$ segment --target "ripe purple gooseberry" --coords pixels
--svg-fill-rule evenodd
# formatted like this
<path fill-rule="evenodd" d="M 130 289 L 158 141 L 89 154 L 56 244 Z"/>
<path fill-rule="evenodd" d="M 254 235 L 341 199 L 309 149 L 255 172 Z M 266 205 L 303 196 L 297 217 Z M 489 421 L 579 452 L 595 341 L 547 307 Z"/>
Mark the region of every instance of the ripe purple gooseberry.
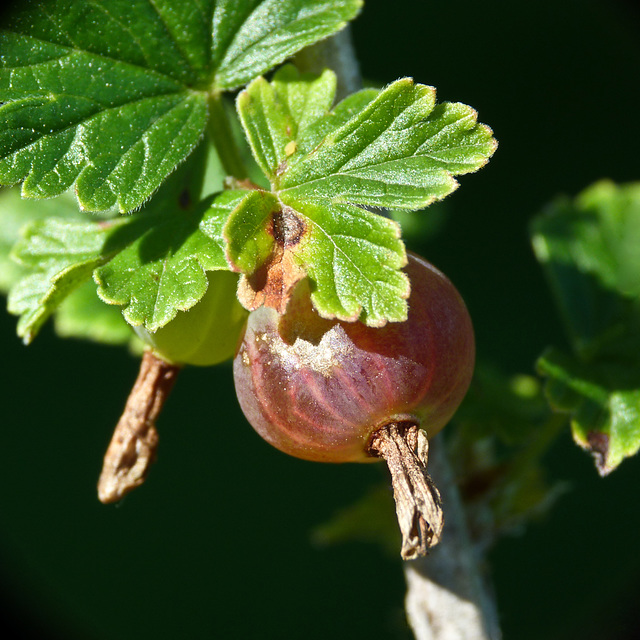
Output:
<path fill-rule="evenodd" d="M 250 314 L 234 363 L 234 379 L 240 406 L 251 425 L 264 439 L 285 453 L 308 460 L 328 462 L 365 462 L 385 458 L 391 471 L 398 515 L 403 536 L 402 557 L 409 559 L 422 554 L 439 539 L 443 521 L 438 494 L 426 472 L 427 438 L 436 434 L 452 417 L 468 389 L 473 371 L 475 351 L 472 325 L 465 304 L 454 286 L 443 274 L 419 256 L 410 254 L 406 271 L 411 284 L 407 321 L 372 329 L 362 323 L 323 319 L 312 307 L 307 281 L 299 283 L 283 315 L 263 306 Z M 413 498 L 408 506 L 403 496 L 408 492 Z"/>

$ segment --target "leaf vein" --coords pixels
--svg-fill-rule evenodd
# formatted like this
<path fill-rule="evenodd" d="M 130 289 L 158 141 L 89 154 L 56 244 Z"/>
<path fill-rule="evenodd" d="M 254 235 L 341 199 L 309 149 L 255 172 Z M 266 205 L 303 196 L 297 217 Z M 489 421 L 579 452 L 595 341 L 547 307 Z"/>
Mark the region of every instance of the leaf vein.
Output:
<path fill-rule="evenodd" d="M 174 44 L 180 55 L 190 69 L 197 74 L 197 69 L 192 64 L 181 44 L 175 37 L 169 26 L 158 10 L 155 0 L 147 0 L 149 4 L 156 14 L 159 22 L 163 27 L 165 32 L 169 38 Z"/>

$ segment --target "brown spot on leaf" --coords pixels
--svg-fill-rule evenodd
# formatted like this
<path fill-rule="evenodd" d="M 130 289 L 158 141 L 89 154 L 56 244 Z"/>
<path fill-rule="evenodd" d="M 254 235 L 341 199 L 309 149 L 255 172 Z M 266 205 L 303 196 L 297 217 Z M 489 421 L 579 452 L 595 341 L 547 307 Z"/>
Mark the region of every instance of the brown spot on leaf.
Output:
<path fill-rule="evenodd" d="M 608 474 L 609 470 L 607 467 L 607 459 L 609 448 L 609 435 L 598 431 L 592 431 L 587 434 L 588 450 L 591 452 L 595 459 L 595 463 L 599 473 L 602 475 Z"/>
<path fill-rule="evenodd" d="M 270 257 L 252 274 L 241 279 L 238 290 L 238 296 L 242 305 L 249 310 L 254 310 L 262 306 L 273 308 L 281 314 L 285 311 L 295 285 L 307 275 L 296 258 L 293 250 L 301 241 L 306 231 L 306 226 L 294 210 L 284 206 L 283 210 L 274 213 L 268 230 L 274 238 L 274 248 Z"/>
<path fill-rule="evenodd" d="M 290 251 L 279 248 L 266 263 L 250 276 L 241 279 L 238 289 L 238 297 L 242 305 L 249 310 L 254 310 L 262 306 L 274 308 L 280 314 L 284 313 L 294 287 L 306 274 L 303 268 L 299 265 Z"/>
<path fill-rule="evenodd" d="M 298 244 L 301 240 L 305 232 L 306 227 L 304 223 L 296 213 L 290 207 L 284 207 L 283 210 L 273 213 L 271 231 L 276 243 L 282 247 L 291 248 Z"/>

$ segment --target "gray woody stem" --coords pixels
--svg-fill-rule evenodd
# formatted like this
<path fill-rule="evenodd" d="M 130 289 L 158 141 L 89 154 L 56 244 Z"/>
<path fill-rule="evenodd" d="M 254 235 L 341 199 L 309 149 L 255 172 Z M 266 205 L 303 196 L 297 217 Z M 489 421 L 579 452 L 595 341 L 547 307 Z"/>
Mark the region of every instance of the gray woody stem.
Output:
<path fill-rule="evenodd" d="M 445 523 L 441 541 L 425 557 L 405 563 L 405 571 L 408 588 L 406 599 L 406 609 L 408 618 L 417 640 L 499 640 L 501 636 L 493 595 L 481 578 L 479 561 L 469 536 L 463 508 L 442 443 L 438 441 L 431 451 L 428 470 L 441 495 L 445 517 Z M 327 66 L 338 74 L 338 100 L 361 88 L 361 78 L 348 27 L 331 38 L 305 50 L 296 56 L 295 62 L 302 71 L 317 71 Z"/>
<path fill-rule="evenodd" d="M 437 441 L 431 446 L 428 466 L 430 475 L 440 491 L 445 515 L 445 524 L 440 543 L 431 549 L 428 555 L 417 560 L 405 563 L 405 573 L 408 589 L 405 603 L 408 618 L 417 640 L 499 640 L 501 636 L 493 595 L 481 576 L 477 554 L 470 539 L 464 511 L 442 441 Z"/>

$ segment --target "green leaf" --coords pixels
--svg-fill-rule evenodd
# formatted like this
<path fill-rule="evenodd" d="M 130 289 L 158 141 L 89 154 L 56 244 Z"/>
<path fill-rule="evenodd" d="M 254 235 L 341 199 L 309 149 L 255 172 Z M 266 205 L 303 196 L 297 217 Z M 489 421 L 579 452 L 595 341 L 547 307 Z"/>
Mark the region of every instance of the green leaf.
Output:
<path fill-rule="evenodd" d="M 410 293 L 407 276 L 399 270 L 406 264 L 406 254 L 396 222 L 346 203 L 332 205 L 322 200 L 297 201 L 292 198 L 278 199 L 268 192 L 254 191 L 245 198 L 231 215 L 225 228 L 225 235 L 229 241 L 229 260 L 236 269 L 251 276 L 278 248 L 289 253 L 293 260 L 308 276 L 311 282 L 313 304 L 323 316 L 351 321 L 360 318 L 370 326 L 383 326 L 389 319 L 399 321 L 406 319 L 406 299 Z M 276 266 L 281 267 L 283 261 L 279 260 Z M 293 283 L 298 278 L 294 272 Z"/>
<path fill-rule="evenodd" d="M 560 198 L 532 223 L 532 240 L 536 257 L 543 266 L 565 324 L 574 349 L 581 357 L 588 359 L 600 354 L 623 357 L 640 349 L 640 211 L 640 183 L 618 186 L 609 181 L 602 181 L 587 189 L 574 200 Z"/>
<path fill-rule="evenodd" d="M 58 195 L 73 186 L 82 208 L 97 211 L 117 206 L 123 213 L 140 207 L 195 147 L 204 134 L 208 118 L 208 92 L 242 85 L 305 46 L 334 33 L 356 15 L 361 3 L 356 0 L 162 0 L 152 3 L 145 0 L 54 0 L 47 2 L 33 2 L 8 17 L 0 37 L 0 184 L 11 185 L 21 182 L 24 197 L 46 198 Z"/>
<path fill-rule="evenodd" d="M 207 117 L 206 96 L 189 88 L 203 78 L 206 70 L 199 62 L 195 44 L 183 51 L 172 35 L 197 26 L 196 18 L 184 26 L 177 23 L 177 13 L 157 11 L 147 2 L 91 2 L 61 0 L 50 3 L 35 3 L 9 21 L 0 41 L 3 53 L 0 77 L 0 116 L 0 183 L 13 184 L 23 181 L 22 196 L 42 198 L 58 195 L 74 185 L 80 205 L 87 210 L 104 210 L 116 205 L 124 212 L 139 207 L 192 150 L 203 134 Z"/>
<path fill-rule="evenodd" d="M 322 316 L 352 321 L 359 318 L 369 326 L 380 327 L 388 321 L 405 321 L 407 314 L 406 300 L 410 291 L 408 279 L 400 269 L 406 265 L 406 255 L 398 224 L 381 216 L 348 204 L 331 204 L 323 200 L 296 200 L 288 195 L 280 200 L 302 221 L 305 231 L 298 246 L 291 249 L 305 269 L 312 283 L 311 301 Z"/>
<path fill-rule="evenodd" d="M 133 326 L 143 324 L 152 331 L 169 322 L 179 310 L 190 309 L 204 294 L 207 287 L 206 271 L 229 268 L 224 255 L 222 228 L 229 214 L 247 192 L 229 191 L 197 201 L 206 171 L 204 160 L 207 150 L 205 145 L 200 145 L 197 152 L 175 172 L 151 201 L 139 213 L 109 221 L 94 222 L 47 219 L 28 226 L 25 237 L 15 246 L 14 254 L 26 270 L 26 275 L 10 292 L 10 310 L 22 316 L 17 327 L 27 342 L 32 340 L 45 320 L 75 288 L 93 276 L 99 285 L 98 294 L 105 303 L 122 305 L 125 319 Z M 103 330 L 97 326 L 95 334 L 100 335 Z"/>
<path fill-rule="evenodd" d="M 21 240 L 20 228 L 27 229 L 29 224 L 37 221 L 41 224 L 46 218 L 55 217 L 61 220 L 79 222 L 85 217 L 79 210 L 71 194 L 64 194 L 58 198 L 38 202 L 33 200 L 22 199 L 16 189 L 8 189 L 0 197 L 0 289 L 7 292 L 23 278 L 30 275 L 35 280 L 34 285 L 41 288 L 40 298 L 45 297 L 44 304 L 51 307 L 51 302 L 47 300 L 46 293 L 51 286 L 51 282 L 10 258 L 9 250 Z M 127 344 L 136 339 L 116 308 L 107 306 L 98 299 L 94 282 L 86 282 L 70 293 L 55 310 L 54 325 L 56 333 L 62 337 L 84 338 L 110 344 Z M 25 313 L 36 319 L 39 314 L 35 311 L 41 300 L 36 296 L 32 301 L 33 307 L 25 306 Z M 37 331 L 33 326 L 22 329 L 28 322 L 25 317 L 20 326 L 21 334 L 30 333 L 27 341 L 31 340 Z M 46 319 L 47 312 L 40 318 L 38 326 Z M 19 296 L 19 288 L 13 296 Z"/>
<path fill-rule="evenodd" d="M 90 279 L 94 269 L 110 257 L 105 245 L 110 234 L 119 226 L 119 222 L 105 223 L 82 223 L 53 218 L 30 224 L 26 227 L 23 238 L 14 247 L 13 255 L 18 262 L 29 271 L 10 291 L 7 307 L 11 313 L 21 316 L 18 323 L 17 331 L 27 344 L 31 342 L 43 324 L 65 298 L 83 283 Z"/>
<path fill-rule="evenodd" d="M 179 310 L 190 309 L 204 294 L 207 287 L 206 271 L 229 268 L 223 253 L 222 227 L 227 217 L 245 192 L 229 192 L 222 193 L 211 207 L 212 197 L 180 214 L 165 201 L 134 216 L 105 223 L 80 223 L 50 218 L 28 226 L 25 236 L 14 248 L 15 259 L 31 271 L 10 290 L 9 311 L 21 316 L 17 332 L 29 343 L 42 325 L 68 295 L 95 273 L 100 298 L 106 302 L 123 306 L 124 317 L 133 326 L 144 324 L 151 332 L 170 321 Z"/>
<path fill-rule="evenodd" d="M 602 476 L 610 473 L 627 457 L 634 455 L 640 448 L 640 374 L 637 364 L 630 367 L 628 363 L 614 362 L 599 362 L 586 365 L 556 350 L 550 350 L 538 360 L 538 371 L 549 378 L 545 391 L 550 404 L 556 411 L 570 413 L 574 441 L 583 448 L 593 454 L 598 471 Z"/>
<path fill-rule="evenodd" d="M 574 438 L 580 445 L 594 454 L 598 470 L 603 474 L 609 473 L 626 457 L 635 454 L 640 446 L 640 379 L 638 363 L 640 346 L 640 183 L 618 186 L 606 180 L 590 187 L 573 200 L 561 198 L 533 221 L 532 239 L 536 256 L 544 268 L 566 326 L 574 354 L 569 356 L 553 349 L 538 362 L 539 371 L 548 378 L 546 390 L 549 401 L 556 410 L 571 413 Z"/>
<path fill-rule="evenodd" d="M 97 269 L 95 274 L 100 298 L 108 303 L 122 306 L 125 319 L 133 326 L 143 325 L 152 333 L 173 319 L 178 311 L 188 310 L 202 298 L 207 288 L 206 271 L 229 269 L 225 256 L 222 229 L 229 215 L 245 195 L 247 191 L 228 191 L 203 201 L 191 209 L 176 216 L 175 205 L 160 203 L 157 209 L 136 215 L 124 233 L 129 237 L 135 229 L 135 238 L 109 262 Z M 117 246 L 126 242 L 114 235 L 111 239 Z"/>
<path fill-rule="evenodd" d="M 495 149 L 495 143 L 490 128 L 477 124 L 475 111 L 466 105 L 445 103 L 435 107 L 435 89 L 414 83 L 411 79 L 402 79 L 388 86 L 360 112 L 324 136 L 308 154 L 295 154 L 282 166 L 278 166 L 278 178 L 273 186 L 279 191 L 291 193 L 295 197 L 324 197 L 333 201 L 409 210 L 420 209 L 452 192 L 458 186 L 453 176 L 475 171 L 484 165 Z M 302 148 L 307 148 L 303 135 Z"/>
<path fill-rule="evenodd" d="M 434 108 L 434 90 L 406 79 L 394 83 L 382 91 L 367 90 L 356 93 L 331 109 L 336 89 L 335 75 L 327 70 L 320 76 L 299 73 L 294 67 L 285 66 L 275 74 L 272 83 L 258 77 L 237 98 L 238 113 L 257 162 L 270 180 L 273 196 L 280 202 L 263 208 L 245 207 L 239 219 L 255 231 L 261 228 L 262 258 L 278 227 L 276 216 L 284 226 L 280 238 L 281 247 L 310 278 L 313 304 L 321 315 L 352 321 L 359 318 L 371 326 L 382 326 L 388 321 L 403 321 L 407 314 L 408 280 L 400 270 L 407 262 L 398 224 L 355 205 L 416 209 L 446 195 L 457 186 L 453 175 L 476 170 L 483 165 L 496 147 L 489 128 L 476 123 L 475 112 L 465 105 L 445 104 Z M 233 238 L 235 221 L 231 217 L 226 237 Z M 249 264 L 239 268 L 251 276 Z"/>
<path fill-rule="evenodd" d="M 346 23 L 357 15 L 362 5 L 362 0 L 217 0 L 214 14 L 212 54 L 214 73 L 214 85 L 221 89 L 232 89 L 242 86 L 257 76 L 262 74 L 303 48 L 331 35 L 344 27 Z"/>

